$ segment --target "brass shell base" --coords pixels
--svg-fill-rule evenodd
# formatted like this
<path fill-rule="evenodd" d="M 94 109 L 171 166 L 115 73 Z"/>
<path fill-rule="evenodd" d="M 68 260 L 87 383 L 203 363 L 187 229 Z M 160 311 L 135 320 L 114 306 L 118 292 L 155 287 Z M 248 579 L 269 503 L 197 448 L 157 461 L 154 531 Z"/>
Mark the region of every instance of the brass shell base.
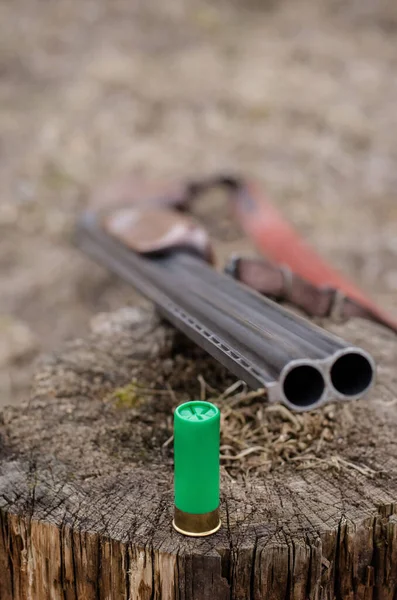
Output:
<path fill-rule="evenodd" d="M 175 509 L 173 527 L 177 532 L 190 537 L 202 537 L 211 535 L 217 532 L 221 528 L 221 523 L 219 513 L 219 508 L 208 513 L 200 514 L 195 514 L 187 513 L 176 508 Z"/>

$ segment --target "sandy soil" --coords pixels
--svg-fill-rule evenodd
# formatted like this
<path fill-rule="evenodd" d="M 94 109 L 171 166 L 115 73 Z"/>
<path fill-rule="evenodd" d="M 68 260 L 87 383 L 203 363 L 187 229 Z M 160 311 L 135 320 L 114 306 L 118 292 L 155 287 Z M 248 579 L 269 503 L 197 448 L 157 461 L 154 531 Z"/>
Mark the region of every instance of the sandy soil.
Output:
<path fill-rule="evenodd" d="M 236 170 L 260 179 L 269 195 L 319 250 L 397 315 L 397 108 L 397 9 L 387 0 L 253 2 L 196 2 L 145 0 L 60 0 L 50 3 L 39 0 L 16 0 L 0 4 L 0 184 L 0 405 L 17 401 L 26 394 L 38 354 L 59 348 L 63 341 L 83 334 L 93 314 L 135 301 L 129 288 L 81 256 L 70 244 L 74 220 L 86 202 L 91 188 L 127 171 L 152 179 L 208 173 L 220 169 Z"/>

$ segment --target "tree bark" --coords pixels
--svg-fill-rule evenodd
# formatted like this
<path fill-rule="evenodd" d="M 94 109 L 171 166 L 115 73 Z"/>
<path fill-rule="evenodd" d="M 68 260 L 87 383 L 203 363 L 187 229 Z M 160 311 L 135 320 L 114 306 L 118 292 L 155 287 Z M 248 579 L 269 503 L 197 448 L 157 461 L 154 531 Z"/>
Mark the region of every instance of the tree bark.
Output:
<path fill-rule="evenodd" d="M 233 479 L 222 475 L 222 529 L 212 537 L 200 539 L 183 538 L 173 530 L 172 445 L 167 443 L 172 427 L 172 410 L 178 402 L 198 395 L 198 373 L 215 387 L 229 381 L 228 373 L 151 315 L 129 310 L 96 321 L 93 334 L 86 341 L 76 341 L 42 365 L 30 401 L 22 407 L 5 409 L 0 415 L 0 600 L 128 600 L 247 600 L 364 599 L 391 600 L 397 596 L 397 402 L 395 392 L 397 353 L 397 337 L 377 326 L 359 321 L 343 326 L 333 326 L 333 330 L 368 348 L 379 362 L 379 382 L 369 398 L 351 403 L 337 414 L 343 435 L 327 447 L 319 468 L 298 469 L 300 463 L 291 461 L 262 476 Z M 148 393 L 152 384 L 160 391 Z M 331 458 L 337 456 L 339 461 L 333 467 Z"/>

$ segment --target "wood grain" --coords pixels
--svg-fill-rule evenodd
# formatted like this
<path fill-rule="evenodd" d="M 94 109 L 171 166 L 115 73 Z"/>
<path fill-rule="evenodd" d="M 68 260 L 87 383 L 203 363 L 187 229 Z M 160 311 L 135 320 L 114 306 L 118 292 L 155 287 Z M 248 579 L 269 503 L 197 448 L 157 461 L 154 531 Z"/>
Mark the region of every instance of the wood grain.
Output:
<path fill-rule="evenodd" d="M 349 404 L 348 412 L 341 412 L 343 436 L 331 444 L 328 451 L 351 464 L 369 467 L 375 474 L 371 479 L 353 468 L 300 469 L 293 462 L 255 479 L 238 480 L 222 477 L 222 530 L 208 539 L 187 539 L 173 531 L 172 455 L 162 446 L 168 433 L 165 425 L 177 400 L 198 394 L 197 373 L 205 369 L 206 379 L 215 385 L 228 379 L 223 369 L 204 356 L 197 357 L 189 368 L 175 356 L 194 352 L 187 343 L 181 352 L 179 336 L 149 313 L 133 317 L 109 315 L 108 324 L 86 340 L 75 341 L 40 367 L 30 400 L 23 407 L 3 409 L 0 418 L 0 600 L 264 600 L 331 600 L 336 599 L 393 600 L 397 593 L 397 403 L 395 397 L 397 337 L 374 324 L 358 321 L 330 328 L 371 351 L 379 363 L 379 381 L 370 398 Z M 124 407 L 115 402 L 114 390 L 134 379 L 166 389 L 168 382 L 176 392 L 168 396 L 159 394 Z"/>

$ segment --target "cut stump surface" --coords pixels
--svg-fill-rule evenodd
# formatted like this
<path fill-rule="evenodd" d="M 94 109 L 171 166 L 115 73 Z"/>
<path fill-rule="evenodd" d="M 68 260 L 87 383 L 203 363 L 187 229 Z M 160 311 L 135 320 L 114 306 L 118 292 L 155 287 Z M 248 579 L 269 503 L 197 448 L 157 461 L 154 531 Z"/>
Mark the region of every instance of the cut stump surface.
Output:
<path fill-rule="evenodd" d="M 397 401 L 395 391 L 397 356 L 397 337 L 379 327 L 360 321 L 331 329 L 372 352 L 379 365 L 378 384 L 367 399 L 335 407 L 335 433 L 328 441 L 320 435 L 315 454 L 287 455 L 264 472 L 240 472 L 235 476 L 227 467 L 222 469 L 222 530 L 206 539 L 186 539 L 172 530 L 173 502 L 172 477 L 172 411 L 179 402 L 200 396 L 199 374 L 211 387 L 222 391 L 234 381 L 223 369 L 150 314 L 128 309 L 96 321 L 91 338 L 75 342 L 46 362 L 35 380 L 32 397 L 24 407 L 4 409 L 0 417 L 0 600 L 90 600 L 107 599 L 177 600 L 366 599 L 394 599 L 397 594 Z M 228 398 L 218 399 L 221 410 L 227 410 Z"/>

